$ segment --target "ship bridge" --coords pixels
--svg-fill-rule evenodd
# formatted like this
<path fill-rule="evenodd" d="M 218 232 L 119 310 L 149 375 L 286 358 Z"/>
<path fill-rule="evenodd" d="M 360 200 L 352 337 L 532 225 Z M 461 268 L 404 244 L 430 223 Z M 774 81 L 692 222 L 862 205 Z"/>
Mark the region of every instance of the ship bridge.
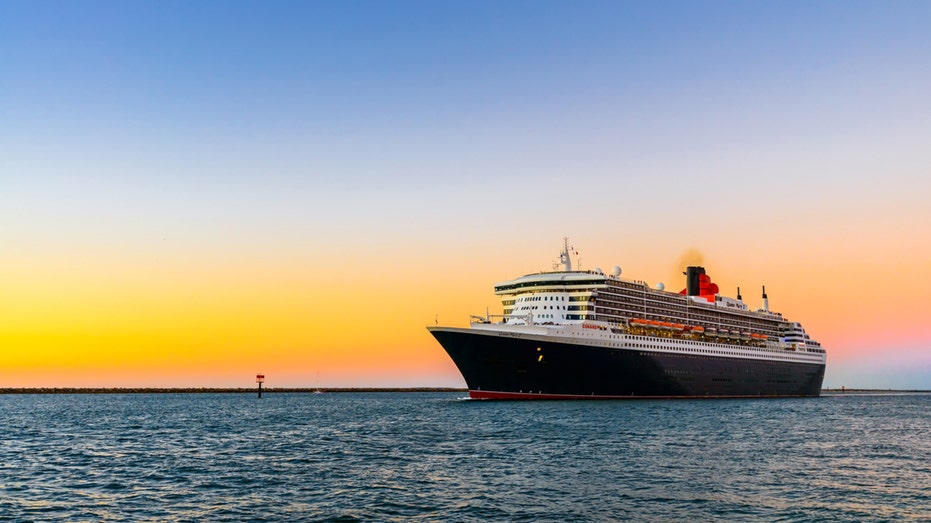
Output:
<path fill-rule="evenodd" d="M 587 319 L 593 315 L 594 308 L 591 304 L 597 291 L 607 286 L 605 275 L 599 272 L 575 271 L 563 272 L 538 273 L 495 284 L 495 293 L 502 297 L 505 321 L 512 324 L 536 323 L 549 324 L 574 323 Z"/>

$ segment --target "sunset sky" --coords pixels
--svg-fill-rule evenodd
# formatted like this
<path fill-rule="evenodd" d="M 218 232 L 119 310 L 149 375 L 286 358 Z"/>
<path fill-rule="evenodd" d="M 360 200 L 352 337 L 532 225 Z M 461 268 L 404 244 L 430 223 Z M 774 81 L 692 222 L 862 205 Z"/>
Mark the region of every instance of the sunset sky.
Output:
<path fill-rule="evenodd" d="M 772 308 L 801 323 L 829 351 L 825 387 L 931 388 L 931 2 L 909 1 L 355 1 L 9 1 L 0 2 L 0 387 L 252 386 L 256 372 L 265 372 L 267 386 L 465 386 L 454 365 L 424 327 L 435 323 L 465 325 L 470 314 L 501 313 L 493 283 L 552 267 L 565 235 L 579 251 L 583 268 L 622 266 L 625 276 L 680 290 L 684 264 L 700 261 L 727 296 L 741 287 L 746 302 L 756 308 L 765 283 Z"/>

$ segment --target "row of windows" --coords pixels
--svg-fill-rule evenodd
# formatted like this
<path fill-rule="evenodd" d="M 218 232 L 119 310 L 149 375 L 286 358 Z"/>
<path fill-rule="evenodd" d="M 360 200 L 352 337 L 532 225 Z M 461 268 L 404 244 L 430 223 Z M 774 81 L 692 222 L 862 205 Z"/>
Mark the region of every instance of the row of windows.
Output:
<path fill-rule="evenodd" d="M 671 342 L 681 345 L 688 345 L 681 350 L 689 350 L 703 354 L 707 354 L 725 357 L 738 357 L 743 355 L 741 354 L 728 351 L 709 349 L 698 349 L 692 348 L 697 345 L 703 347 L 712 347 L 717 345 L 705 342 L 694 342 L 683 340 L 668 339 L 663 341 Z M 799 358 L 793 358 L 785 353 L 785 351 L 752 347 L 741 347 L 744 348 L 749 348 L 757 352 L 768 352 L 764 355 L 769 359 L 773 358 L 785 361 L 799 362 Z M 632 343 L 627 346 L 635 348 L 669 349 L 672 347 L 664 347 L 653 344 L 645 343 Z M 620 336 L 609 335 L 604 338 L 613 339 L 619 339 Z M 634 337 L 631 339 L 642 339 L 646 341 L 647 337 Z M 584 333 L 590 336 L 594 336 L 594 334 L 588 333 Z"/>
<path fill-rule="evenodd" d="M 698 317 L 710 322 L 719 322 L 726 319 L 732 319 L 736 316 L 741 317 L 740 325 L 750 327 L 772 326 L 775 320 L 760 317 L 749 311 L 730 311 L 726 315 L 719 311 L 712 309 L 707 309 L 700 305 L 690 303 L 685 296 L 663 294 L 650 290 L 645 287 L 624 282 L 612 282 L 608 289 L 600 291 L 600 298 L 607 298 L 609 302 L 611 298 L 627 301 L 641 309 L 647 308 L 657 310 L 664 314 L 672 310 L 682 313 L 688 307 L 689 317 Z"/>
<path fill-rule="evenodd" d="M 773 337 L 777 336 L 776 324 L 777 320 L 772 320 L 745 315 L 741 315 L 745 321 L 734 322 L 734 314 L 723 314 L 717 311 L 707 310 L 700 306 L 687 306 L 686 297 L 664 295 L 649 291 L 643 285 L 624 282 L 613 282 L 610 288 L 601 290 L 597 311 L 592 306 L 572 310 L 592 310 L 599 313 L 598 319 L 619 322 L 631 316 L 664 321 L 677 321 L 687 324 L 720 325 L 724 328 L 750 330 L 763 333 Z M 552 300 L 565 301 L 566 296 L 526 296 L 517 301 L 548 301 Z M 588 295 L 574 295 L 568 297 L 569 301 L 587 301 L 592 298 Z M 639 296 L 630 295 L 631 290 L 635 291 Z"/>
<path fill-rule="evenodd" d="M 609 310 L 614 309 L 620 312 L 627 312 L 639 315 L 647 315 L 654 314 L 663 318 L 674 317 L 682 321 L 703 321 L 709 323 L 718 323 L 725 322 L 731 325 L 748 328 L 775 328 L 777 320 L 737 318 L 733 315 L 723 314 L 716 311 L 708 311 L 698 307 L 669 306 L 602 294 L 599 298 L 598 305 L 603 306 Z"/>
<path fill-rule="evenodd" d="M 655 315 L 655 319 L 668 321 L 671 313 L 681 315 L 672 319 L 677 321 L 694 322 L 709 324 L 723 324 L 729 328 L 745 328 L 766 333 L 772 336 L 776 335 L 774 323 L 779 320 L 755 317 L 750 311 L 737 315 L 743 317 L 743 321 L 734 323 L 734 313 L 724 315 L 718 311 L 706 309 L 699 305 L 690 305 L 685 296 L 671 295 L 653 291 L 643 284 L 620 281 L 610 281 L 606 289 L 604 280 L 565 282 L 565 284 L 574 286 L 595 285 L 602 289 L 598 304 L 615 305 L 607 308 L 607 319 L 621 320 L 626 314 Z M 552 287 L 553 282 L 524 282 L 519 284 L 497 287 L 495 292 L 537 286 L 545 286 Z M 570 301 L 587 301 L 589 296 L 569 296 Z M 615 318 L 611 317 L 611 308 L 616 310 Z M 524 297 L 537 301 L 542 297 Z M 561 302 L 566 297 L 559 296 Z"/>
<path fill-rule="evenodd" d="M 742 349 L 749 349 L 758 352 L 767 352 L 769 357 L 774 356 L 779 357 L 782 359 L 792 359 L 781 357 L 786 355 L 786 351 L 781 349 L 772 349 L 750 346 L 752 347 L 739 347 Z M 734 352 L 724 352 L 711 350 L 710 353 L 726 355 L 734 355 Z M 687 342 L 683 340 L 664 340 L 666 341 L 670 341 L 677 344 L 684 344 Z M 712 344 L 701 342 L 697 342 L 702 346 L 712 346 Z M 699 351 L 705 352 L 703 349 Z"/>
<path fill-rule="evenodd" d="M 676 354 L 676 358 L 697 359 L 712 359 L 720 361 L 720 356 L 693 354 Z M 805 362 L 795 361 L 785 358 L 778 358 L 787 363 L 813 363 L 811 362 Z M 638 352 L 642 356 L 656 356 L 656 353 L 652 352 Z M 637 345 L 635 344 L 631 347 L 640 348 L 653 348 L 645 345 Z"/>
<path fill-rule="evenodd" d="M 678 312 L 659 308 L 644 308 L 634 304 L 626 305 L 608 300 L 599 300 L 599 309 L 604 314 L 614 315 L 620 318 L 627 317 L 644 317 L 644 319 L 653 319 L 661 321 L 673 321 L 685 324 L 702 324 L 706 326 L 720 325 L 725 328 L 763 332 L 773 336 L 777 333 L 775 322 L 767 322 L 763 321 L 755 322 L 737 321 L 732 317 L 721 315 L 714 315 L 697 311 L 693 308 L 689 308 L 688 312 L 681 308 Z"/>
<path fill-rule="evenodd" d="M 553 296 L 544 295 L 540 296 L 531 296 L 518 298 L 517 301 L 518 303 L 525 302 L 551 301 L 565 301 L 565 296 Z"/>
<path fill-rule="evenodd" d="M 557 285 L 563 288 L 585 286 L 604 286 L 606 280 L 602 279 L 598 280 L 562 281 L 558 282 L 550 281 L 544 281 L 522 282 L 520 283 L 495 287 L 495 292 L 498 293 L 536 287 L 552 287 Z"/>
<path fill-rule="evenodd" d="M 777 336 L 777 332 L 773 327 L 768 328 L 761 325 L 748 326 L 735 324 L 731 322 L 724 323 L 706 318 L 697 318 L 692 315 L 678 317 L 665 314 L 644 314 L 643 311 L 629 308 L 625 309 L 613 309 L 600 306 L 596 309 L 600 313 L 599 316 L 605 321 L 620 322 L 629 317 L 635 317 L 649 320 L 668 321 L 672 321 L 688 325 L 700 325 L 706 327 L 719 326 L 731 330 L 751 331 L 765 334 L 771 337 Z"/>
<path fill-rule="evenodd" d="M 581 311 L 590 310 L 594 308 L 586 305 L 570 305 L 569 307 L 568 305 L 568 310 Z"/>

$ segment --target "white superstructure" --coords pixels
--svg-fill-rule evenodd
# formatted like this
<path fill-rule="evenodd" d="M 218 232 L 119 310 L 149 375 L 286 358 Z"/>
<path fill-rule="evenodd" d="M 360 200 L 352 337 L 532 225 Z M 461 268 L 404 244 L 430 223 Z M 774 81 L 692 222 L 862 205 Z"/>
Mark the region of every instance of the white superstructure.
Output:
<path fill-rule="evenodd" d="M 571 270 L 570 249 L 566 239 L 559 260 L 560 271 L 532 274 L 495 284 L 495 293 L 501 297 L 504 315 L 473 317 L 472 329 L 495 336 L 521 336 L 568 343 L 702 356 L 708 355 L 731 358 L 812 363 L 826 363 L 826 354 L 820 344 L 809 336 L 798 322 L 791 322 L 766 307 L 753 311 L 740 299 L 721 296 L 700 267 L 688 268 L 700 285 L 692 295 L 685 291 L 678 293 L 650 287 L 643 282 L 623 279 L 617 266 L 609 276 L 598 269 L 590 271 Z"/>

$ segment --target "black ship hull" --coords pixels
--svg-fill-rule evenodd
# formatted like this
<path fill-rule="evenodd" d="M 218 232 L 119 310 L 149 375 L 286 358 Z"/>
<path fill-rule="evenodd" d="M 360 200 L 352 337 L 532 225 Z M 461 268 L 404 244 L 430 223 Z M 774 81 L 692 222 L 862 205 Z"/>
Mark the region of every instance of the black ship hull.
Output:
<path fill-rule="evenodd" d="M 471 397 L 486 399 L 584 399 L 656 398 L 811 397 L 819 396 L 825 369 L 824 364 L 734 358 L 646 351 L 629 348 L 614 348 L 591 346 L 519 336 L 509 336 L 505 333 L 436 328 L 430 331 L 455 363 L 466 381 Z"/>

